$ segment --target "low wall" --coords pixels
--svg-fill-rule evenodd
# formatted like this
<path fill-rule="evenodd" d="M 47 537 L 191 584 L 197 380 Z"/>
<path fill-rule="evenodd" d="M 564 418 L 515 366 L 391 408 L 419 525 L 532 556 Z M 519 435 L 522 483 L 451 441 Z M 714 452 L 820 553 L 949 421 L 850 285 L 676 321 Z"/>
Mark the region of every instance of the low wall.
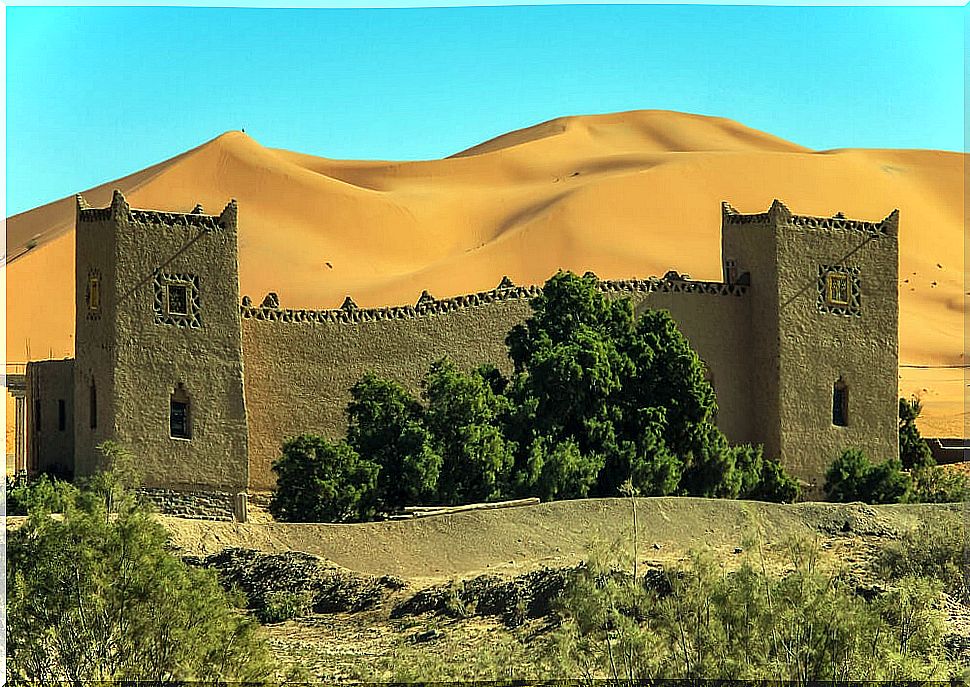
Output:
<path fill-rule="evenodd" d="M 161 513 L 179 517 L 226 521 L 236 520 L 235 513 L 236 494 L 227 492 L 191 491 L 181 491 L 159 488 L 142 487 L 135 490 L 137 494 L 146 498 L 158 508 Z"/>
<path fill-rule="evenodd" d="M 279 457 L 282 441 L 308 431 L 339 440 L 346 430 L 345 408 L 350 399 L 349 389 L 368 371 L 396 380 L 416 394 L 429 365 L 446 354 L 465 370 L 490 361 L 507 373 L 512 369 L 504 339 L 511 328 L 530 316 L 529 300 L 540 292 L 540 288 L 508 286 L 485 292 L 436 301 L 425 294 L 416 306 L 360 310 L 348 302 L 342 309 L 321 311 L 280 309 L 274 297 L 268 297 L 260 308 L 245 301 L 242 307 L 242 339 L 250 464 L 249 491 L 274 489 L 276 480 L 270 466 Z M 742 338 L 747 335 L 746 286 L 670 279 L 603 281 L 599 286 L 608 296 L 629 296 L 638 310 L 645 307 L 668 309 L 712 371 L 721 409 L 717 420 L 732 441 L 757 441 L 756 432 L 746 423 L 743 400 L 750 388 Z"/>

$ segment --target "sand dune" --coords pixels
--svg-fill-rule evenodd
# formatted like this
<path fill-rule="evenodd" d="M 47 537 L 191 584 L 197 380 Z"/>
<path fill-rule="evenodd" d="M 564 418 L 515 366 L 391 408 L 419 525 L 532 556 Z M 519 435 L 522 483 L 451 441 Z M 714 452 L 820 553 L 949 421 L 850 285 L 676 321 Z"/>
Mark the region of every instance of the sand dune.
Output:
<path fill-rule="evenodd" d="M 673 267 L 696 278 L 719 279 L 720 200 L 728 200 L 742 212 L 762 212 L 776 196 L 798 213 L 878 219 L 900 208 L 900 393 L 924 396 L 923 431 L 930 436 L 965 435 L 964 371 L 964 154 L 917 150 L 811 150 L 725 119 L 660 111 L 639 111 L 607 115 L 562 118 L 501 136 L 441 160 L 410 162 L 334 160 L 264 147 L 241 132 L 229 132 L 172 159 L 82 193 L 94 207 L 108 204 L 112 188 L 122 189 L 132 206 L 188 212 L 197 202 L 216 212 L 233 196 L 240 202 L 240 290 L 257 300 L 273 289 L 287 307 L 337 307 L 348 293 L 362 306 L 413 303 L 424 288 L 439 297 L 493 287 L 506 274 L 519 284 L 541 283 L 558 268 L 595 272 L 605 278 L 658 275 Z M 73 353 L 73 197 L 7 219 L 7 351 L 10 360 L 66 356 Z"/>

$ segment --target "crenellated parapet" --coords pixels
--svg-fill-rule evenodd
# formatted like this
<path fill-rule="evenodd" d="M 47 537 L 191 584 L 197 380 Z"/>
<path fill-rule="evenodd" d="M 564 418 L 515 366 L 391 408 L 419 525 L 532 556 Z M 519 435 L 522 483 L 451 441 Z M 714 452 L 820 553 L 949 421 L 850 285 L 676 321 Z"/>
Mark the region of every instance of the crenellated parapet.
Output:
<path fill-rule="evenodd" d="M 822 217 L 793 214 L 780 200 L 775 199 L 767 212 L 750 214 L 741 213 L 727 202 L 722 202 L 722 221 L 723 225 L 770 224 L 777 226 L 788 226 L 814 230 L 854 231 L 872 235 L 896 236 L 898 232 L 899 210 L 895 209 L 886 217 L 879 222 L 848 219 L 840 211 L 831 217 Z"/>
<path fill-rule="evenodd" d="M 208 231 L 214 231 L 234 226 L 237 219 L 237 208 L 235 199 L 231 200 L 219 215 L 204 214 L 202 204 L 196 204 L 192 210 L 186 213 L 136 209 L 131 208 L 122 192 L 115 189 L 110 206 L 103 208 L 92 208 L 80 194 L 76 194 L 77 222 L 103 222 L 112 220 L 129 224 L 161 225 L 175 227 L 193 227 Z"/>
<path fill-rule="evenodd" d="M 241 312 L 243 319 L 300 323 L 352 323 L 406 319 L 445 314 L 459 310 L 508 302 L 528 300 L 541 294 L 541 286 L 515 286 L 506 276 L 498 287 L 487 291 L 436 300 L 424 290 L 415 305 L 372 308 L 359 308 L 348 295 L 341 308 L 320 310 L 280 308 L 276 293 L 269 293 L 260 307 L 254 307 L 248 295 L 242 299 Z M 654 293 L 677 293 L 740 297 L 746 293 L 748 285 L 706 281 L 694 281 L 675 272 L 668 272 L 664 278 L 651 277 L 646 279 L 600 280 L 597 286 L 605 293 L 618 296 Z"/>

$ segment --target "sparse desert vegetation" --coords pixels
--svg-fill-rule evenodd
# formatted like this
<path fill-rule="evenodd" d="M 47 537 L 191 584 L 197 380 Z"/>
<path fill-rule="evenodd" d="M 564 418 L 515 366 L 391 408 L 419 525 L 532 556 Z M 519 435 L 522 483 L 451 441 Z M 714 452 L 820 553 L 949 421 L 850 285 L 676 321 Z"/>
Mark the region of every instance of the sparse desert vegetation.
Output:
<path fill-rule="evenodd" d="M 470 512 L 415 521 L 334 525 L 212 523 L 152 515 L 106 474 L 93 484 L 72 492 L 62 516 L 51 517 L 46 496 L 27 500 L 32 514 L 10 532 L 8 667 L 12 676 L 137 676 L 238 676 L 277 682 L 282 674 L 329 681 L 392 680 L 694 677 L 826 679 L 841 683 L 859 679 L 940 680 L 966 676 L 970 661 L 965 504 L 780 504 L 683 497 L 572 500 L 515 510 Z M 217 672 L 208 667 L 217 657 L 228 659 Z M 54 671 L 59 666 L 73 666 L 74 673 Z"/>
<path fill-rule="evenodd" d="M 44 501 L 32 501 L 27 522 L 7 536 L 7 677 L 13 685 L 83 684 L 92 681 L 136 680 L 157 683 L 193 680 L 269 681 L 276 678 L 275 661 L 258 634 L 258 624 L 236 610 L 212 571 L 190 568 L 167 548 L 167 531 L 153 519 L 151 511 L 118 492 L 109 472 L 63 502 L 59 518 L 53 519 Z"/>

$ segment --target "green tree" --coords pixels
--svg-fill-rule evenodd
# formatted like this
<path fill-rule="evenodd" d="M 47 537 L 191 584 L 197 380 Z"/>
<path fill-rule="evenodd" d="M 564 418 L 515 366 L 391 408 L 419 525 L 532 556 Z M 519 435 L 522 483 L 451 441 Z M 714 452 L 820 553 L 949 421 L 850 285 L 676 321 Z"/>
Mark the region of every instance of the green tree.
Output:
<path fill-rule="evenodd" d="M 575 441 L 570 438 L 555 444 L 546 437 L 536 437 L 528 447 L 523 465 L 516 475 L 517 493 L 535 495 L 546 501 L 581 498 L 588 497 L 604 464 L 600 455 L 581 452 Z"/>
<path fill-rule="evenodd" d="M 510 331 L 506 341 L 516 374 L 509 393 L 516 406 L 509 429 L 520 447 L 516 468 L 519 484 L 528 484 L 537 474 L 538 457 L 549 455 L 551 447 L 565 446 L 563 456 L 584 456 L 586 465 L 602 465 L 591 493 L 612 497 L 627 480 L 643 495 L 684 494 L 733 497 L 756 492 L 765 497 L 788 497 L 795 486 L 776 463 L 769 464 L 751 447 L 731 447 L 713 421 L 717 403 L 704 366 L 667 311 L 645 311 L 636 318 L 629 298 L 609 298 L 600 291 L 595 275 L 578 276 L 560 271 L 546 283 L 541 294 L 531 302 L 532 317 Z M 761 477 L 772 480 L 770 487 L 758 489 Z"/>
<path fill-rule="evenodd" d="M 352 399 L 347 408 L 348 422 L 347 443 L 364 459 L 380 466 L 376 491 L 376 506 L 378 510 L 389 512 L 397 511 L 406 505 L 424 502 L 435 497 L 442 459 L 434 450 L 433 439 L 425 424 L 425 410 L 401 385 L 368 372 L 351 390 Z"/>
<path fill-rule="evenodd" d="M 911 492 L 911 481 L 909 476 L 903 473 L 900 461 L 894 459 L 873 464 L 860 449 L 851 448 L 845 450 L 831 465 L 826 473 L 824 489 L 828 500 L 838 502 L 861 501 L 869 503 L 897 503 L 907 501 Z"/>
<path fill-rule="evenodd" d="M 286 441 L 282 448 L 282 457 L 272 465 L 277 477 L 277 488 L 270 503 L 270 511 L 276 519 L 292 522 L 336 522 L 365 520 L 373 516 L 378 466 L 370 461 L 362 460 L 357 453 L 343 441 L 335 443 L 315 435 L 302 435 Z"/>
<path fill-rule="evenodd" d="M 276 675 L 270 653 L 255 634 L 256 625 L 233 609 L 213 572 L 189 567 L 167 550 L 167 533 L 154 519 L 152 513 L 116 486 L 124 481 L 113 473 L 103 473 L 94 480 L 99 488 L 79 490 L 65 505 L 62 518 L 53 519 L 41 500 L 35 501 L 25 525 L 7 535 L 7 678 L 14 684 L 79 685 L 95 682 L 143 680 L 156 684 L 190 681 L 267 681 Z M 111 499 L 106 499 L 105 485 L 111 485 Z"/>
<path fill-rule="evenodd" d="M 452 361 L 443 359 L 432 364 L 423 382 L 425 398 L 427 402 L 426 424 L 433 437 L 436 451 L 442 458 L 437 490 L 437 501 L 446 504 L 466 503 L 501 498 L 508 493 L 516 446 L 504 434 L 504 422 L 511 409 L 510 401 L 494 389 L 503 387 L 494 368 L 482 368 L 467 374 L 459 371 Z"/>
<path fill-rule="evenodd" d="M 910 399 L 900 398 L 899 403 L 898 437 L 899 445 L 899 456 L 904 468 L 908 470 L 918 469 L 935 465 L 929 446 L 922 438 L 916 423 L 922 409 L 920 399 L 914 396 Z"/>

